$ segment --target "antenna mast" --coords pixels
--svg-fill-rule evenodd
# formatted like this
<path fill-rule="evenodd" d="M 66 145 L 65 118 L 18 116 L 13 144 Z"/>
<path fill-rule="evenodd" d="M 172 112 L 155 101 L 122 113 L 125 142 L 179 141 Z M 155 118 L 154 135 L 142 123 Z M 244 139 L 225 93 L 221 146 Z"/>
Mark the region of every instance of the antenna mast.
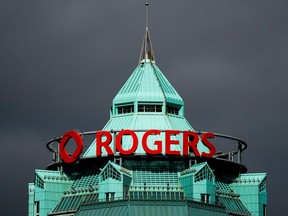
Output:
<path fill-rule="evenodd" d="M 148 2 L 146 2 L 145 5 L 145 9 L 146 15 L 145 20 L 146 18 L 146 25 L 144 37 L 141 51 L 139 61 L 140 64 L 142 61 L 146 62 L 148 58 L 152 63 L 155 63 L 154 53 L 153 52 L 152 45 L 149 32 L 148 25 Z"/>
<path fill-rule="evenodd" d="M 149 6 L 148 2 L 145 3 L 146 9 L 146 28 L 148 28 L 148 4 Z"/>

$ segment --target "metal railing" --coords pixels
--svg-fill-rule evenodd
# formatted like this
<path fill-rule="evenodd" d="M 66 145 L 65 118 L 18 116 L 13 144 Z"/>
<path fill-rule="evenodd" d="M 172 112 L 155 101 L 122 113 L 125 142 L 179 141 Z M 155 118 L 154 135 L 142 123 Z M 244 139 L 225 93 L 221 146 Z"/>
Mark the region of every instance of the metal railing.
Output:
<path fill-rule="evenodd" d="M 88 205 L 100 203 L 114 202 L 121 201 L 190 201 L 205 204 L 215 205 L 218 206 L 223 207 L 223 205 L 216 199 L 215 201 L 199 199 L 190 197 L 183 196 L 175 198 L 175 197 L 168 196 L 164 197 L 165 196 L 157 197 L 158 196 L 150 197 L 145 196 L 134 198 L 136 197 L 124 196 L 119 196 L 121 197 L 107 198 L 99 199 L 96 201 L 91 202 L 87 201 L 88 202 L 82 202 L 81 205 Z"/>

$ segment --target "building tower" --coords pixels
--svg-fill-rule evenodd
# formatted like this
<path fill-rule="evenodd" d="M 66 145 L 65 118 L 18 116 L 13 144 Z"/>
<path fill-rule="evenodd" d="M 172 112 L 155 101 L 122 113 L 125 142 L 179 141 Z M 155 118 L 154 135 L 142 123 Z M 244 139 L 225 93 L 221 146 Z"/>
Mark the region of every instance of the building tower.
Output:
<path fill-rule="evenodd" d="M 163 74 L 156 64 L 148 26 L 146 25 L 141 53 L 137 67 L 117 94 L 113 100 L 110 112 L 110 119 L 101 131 L 81 132 L 72 132 L 82 139 L 82 137 L 96 134 L 96 138 L 84 153 L 74 157 L 67 154 L 65 146 L 72 135 L 66 135 L 55 138 L 47 143 L 47 147 L 53 154 L 53 163 L 48 166 L 46 170 L 35 170 L 34 183 L 29 183 L 29 216 L 56 216 L 121 215 L 165 216 L 174 215 L 198 216 L 203 215 L 223 216 L 228 215 L 245 215 L 262 216 L 266 215 L 267 198 L 265 173 L 247 174 L 247 168 L 241 163 L 241 154 L 247 147 L 245 142 L 237 138 L 214 133 L 215 139 L 208 141 L 212 134 L 194 130 L 184 116 L 184 101 Z M 218 151 L 213 153 L 214 147 L 213 140 L 228 141 L 235 145 L 232 151 L 222 152 L 215 146 Z M 61 152 L 67 156 L 70 161 L 61 156 Z"/>

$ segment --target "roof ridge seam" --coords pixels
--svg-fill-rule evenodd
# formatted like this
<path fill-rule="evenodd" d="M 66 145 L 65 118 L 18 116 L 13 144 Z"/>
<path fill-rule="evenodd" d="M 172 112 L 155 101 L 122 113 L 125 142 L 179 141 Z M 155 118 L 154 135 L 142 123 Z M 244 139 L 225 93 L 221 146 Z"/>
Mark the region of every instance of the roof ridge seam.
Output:
<path fill-rule="evenodd" d="M 157 80 L 160 88 L 164 97 L 164 102 L 168 103 L 167 102 L 167 98 L 164 91 L 162 85 L 161 87 L 161 83 L 160 80 L 156 72 L 156 70 L 157 70 L 153 64 L 154 63 L 150 63 L 153 69 L 153 73 L 154 73 Z"/>
<path fill-rule="evenodd" d="M 139 90 L 142 84 L 142 82 L 140 82 L 140 80 L 144 79 L 143 78 L 143 75 L 145 70 L 144 69 L 145 65 L 142 66 L 144 67 L 140 67 L 141 72 L 140 73 L 141 75 L 139 77 L 139 81 L 137 84 L 137 88 L 138 90 L 135 96 L 135 97 L 136 102 L 139 94 Z M 138 111 L 138 106 L 137 108 L 137 113 Z M 135 108 L 136 110 L 136 107 Z"/>

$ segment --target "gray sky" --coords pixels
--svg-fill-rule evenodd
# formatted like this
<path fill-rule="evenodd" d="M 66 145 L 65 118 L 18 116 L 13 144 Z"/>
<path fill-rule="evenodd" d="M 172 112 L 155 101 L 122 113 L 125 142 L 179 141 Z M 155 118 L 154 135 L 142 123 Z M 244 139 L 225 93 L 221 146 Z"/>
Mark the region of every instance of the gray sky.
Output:
<path fill-rule="evenodd" d="M 44 169 L 51 161 L 51 156 L 45 146 L 46 141 L 71 129 L 78 129 L 84 131 L 101 129 L 109 118 L 109 109 L 113 98 L 137 65 L 141 47 L 145 24 L 144 1 L 127 0 L 117 1 L 74 0 L 46 1 L 0 0 L 0 96 L 1 100 L 0 113 L 0 132 L 2 153 L 1 160 L 1 215 L 26 215 L 28 207 L 27 183 L 33 181 L 34 169 L 39 168 Z M 244 153 L 244 163 L 248 168 L 248 172 L 268 172 L 268 215 L 280 215 L 288 210 L 286 203 L 288 190 L 287 149 L 288 100 L 287 96 L 288 64 L 288 17 L 286 0 L 269 1 L 265 0 L 207 0 L 157 1 L 150 1 L 149 15 L 149 26 L 157 64 L 184 100 L 185 104 L 185 116 L 195 129 L 222 133 L 242 138 L 248 142 L 248 148 Z"/>

